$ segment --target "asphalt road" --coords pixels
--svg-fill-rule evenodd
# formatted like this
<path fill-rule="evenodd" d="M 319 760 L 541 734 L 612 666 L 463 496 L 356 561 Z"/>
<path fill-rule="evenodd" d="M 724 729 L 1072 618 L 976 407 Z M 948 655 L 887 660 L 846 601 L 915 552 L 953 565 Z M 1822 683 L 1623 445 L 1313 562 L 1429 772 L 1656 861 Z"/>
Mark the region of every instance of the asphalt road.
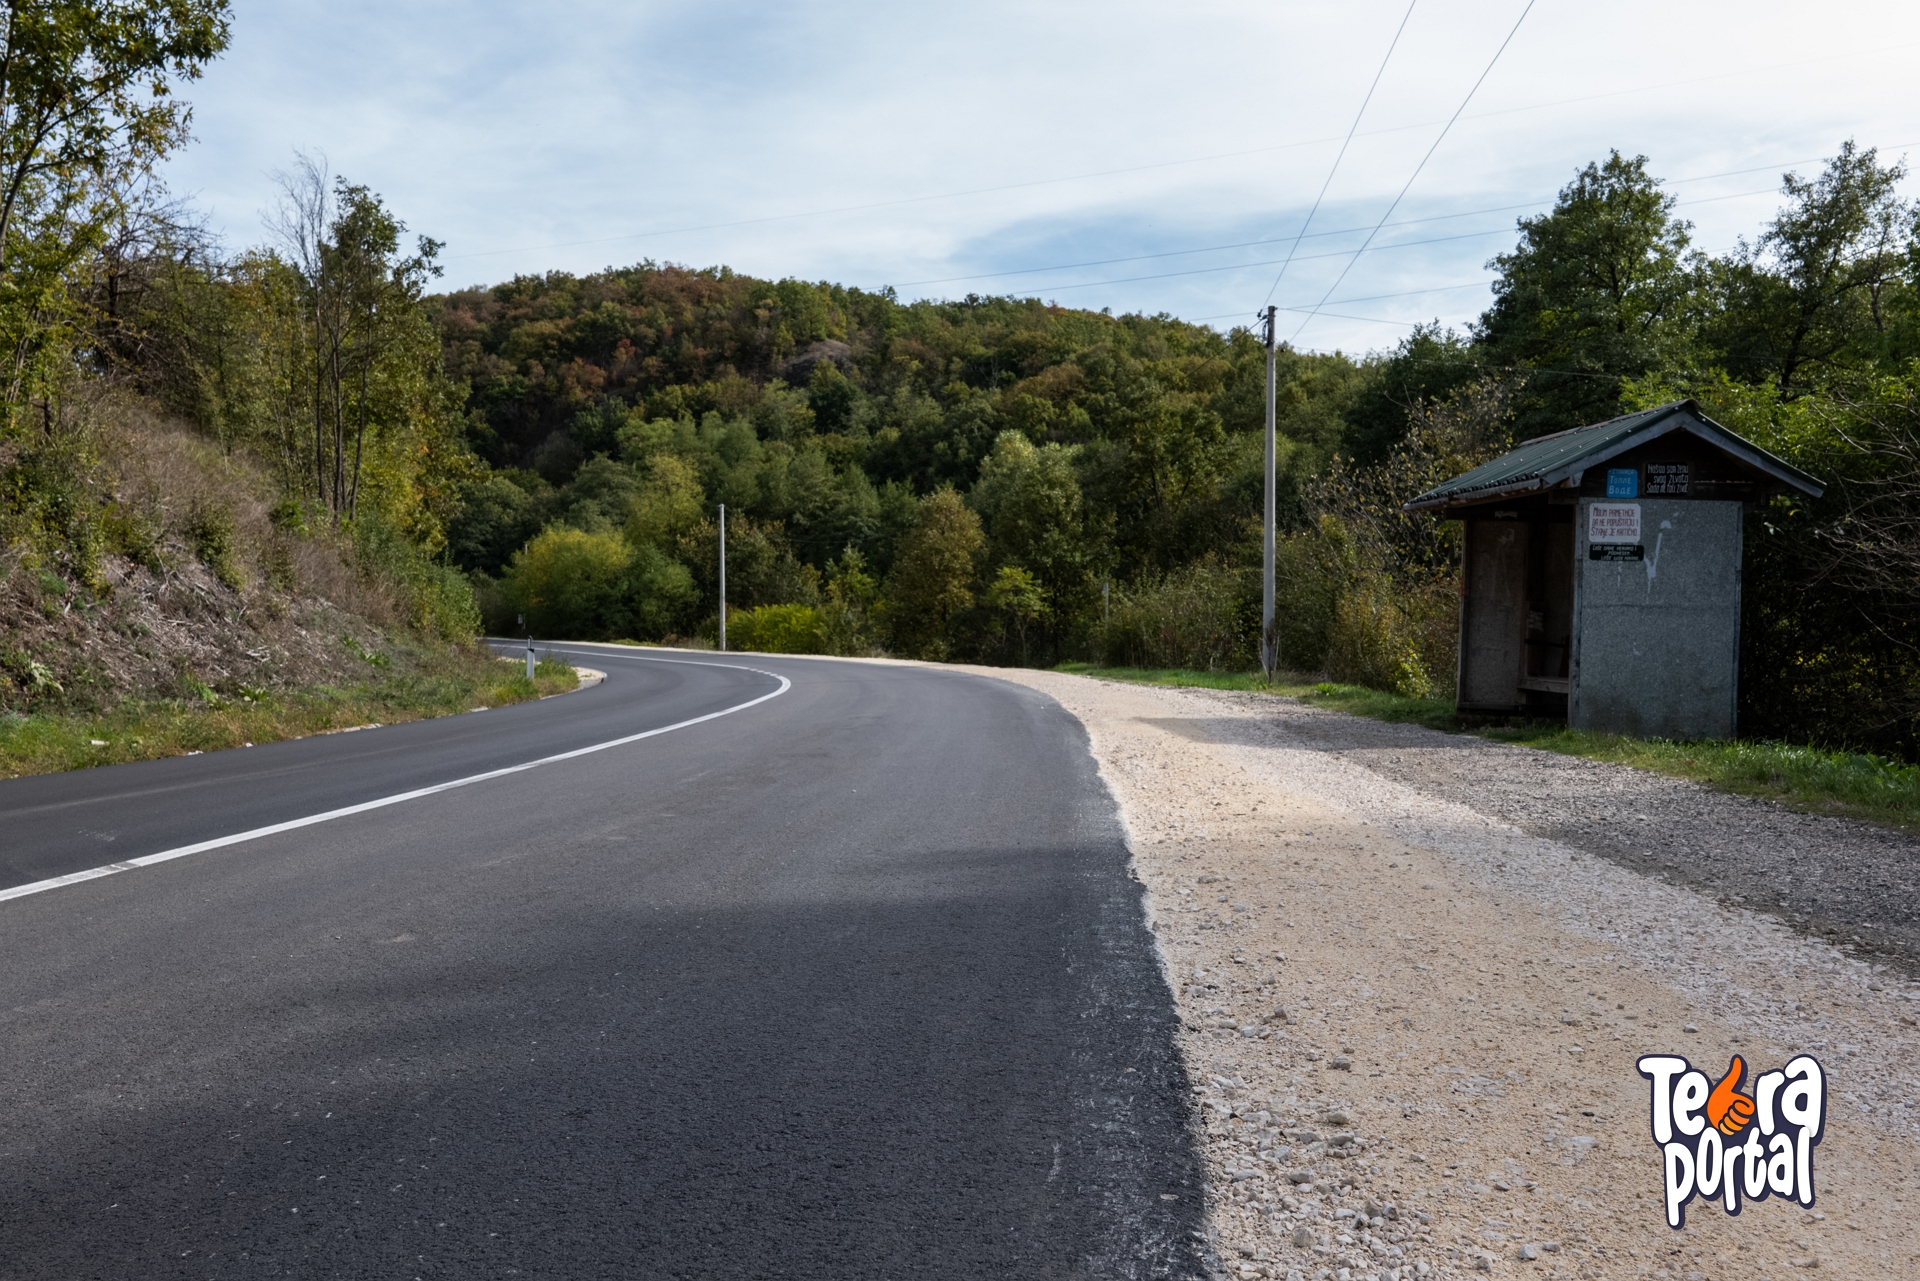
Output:
<path fill-rule="evenodd" d="M 686 721 L 792 686 L 757 706 L 605 751 L 0 904 L 0 1277 L 1106 1278 L 1200 1275 L 1201 1191 L 1171 997 L 1159 975 L 1117 818 L 1075 721 L 1045 697 L 999 681 L 910 666 L 595 650 L 578 660 L 610 672 L 600 687 L 518 708 L 224 753 L 0 783 L 0 889 L 269 825 Z"/>

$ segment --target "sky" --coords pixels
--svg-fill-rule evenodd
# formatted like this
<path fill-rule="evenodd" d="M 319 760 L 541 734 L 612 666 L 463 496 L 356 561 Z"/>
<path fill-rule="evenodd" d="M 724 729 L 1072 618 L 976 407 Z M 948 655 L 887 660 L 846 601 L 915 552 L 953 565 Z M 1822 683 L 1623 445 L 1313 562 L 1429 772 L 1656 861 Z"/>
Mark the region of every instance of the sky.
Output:
<path fill-rule="evenodd" d="M 448 288 L 652 261 L 897 290 L 903 299 L 1009 294 L 1116 312 L 1168 313 L 1225 329 L 1277 304 L 1280 337 L 1308 350 L 1385 351 L 1422 321 L 1465 326 L 1488 304 L 1488 259 L 1515 243 L 1514 219 L 1544 210 L 1575 171 L 1615 150 L 1647 157 L 1709 253 L 1752 238 L 1778 207 L 1782 172 L 1813 174 L 1847 137 L 1889 159 L 1920 151 L 1920 103 L 1903 74 L 1920 54 L 1920 6 L 1870 0 L 1722 0 L 1383 0 L 1319 3 L 901 0 L 889 4 L 464 0 L 234 0 L 232 46 L 183 96 L 193 104 L 195 142 L 165 163 L 164 177 L 234 249 L 265 242 L 279 172 L 302 150 L 379 193 L 412 230 L 441 240 Z"/>

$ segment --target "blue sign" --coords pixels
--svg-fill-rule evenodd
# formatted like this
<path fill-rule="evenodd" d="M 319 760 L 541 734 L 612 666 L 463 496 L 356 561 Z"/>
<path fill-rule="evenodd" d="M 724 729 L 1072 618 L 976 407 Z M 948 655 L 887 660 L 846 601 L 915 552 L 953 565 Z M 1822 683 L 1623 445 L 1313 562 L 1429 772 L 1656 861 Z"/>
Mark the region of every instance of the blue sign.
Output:
<path fill-rule="evenodd" d="M 1637 468 L 1610 468 L 1607 472 L 1606 497 L 1611 498 L 1638 498 L 1638 484 L 1639 474 Z"/>

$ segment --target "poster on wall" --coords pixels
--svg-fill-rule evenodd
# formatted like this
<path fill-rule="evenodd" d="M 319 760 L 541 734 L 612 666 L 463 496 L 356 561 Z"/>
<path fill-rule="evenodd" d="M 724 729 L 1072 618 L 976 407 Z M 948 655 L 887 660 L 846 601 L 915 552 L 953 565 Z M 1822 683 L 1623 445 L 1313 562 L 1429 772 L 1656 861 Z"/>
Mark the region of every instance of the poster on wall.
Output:
<path fill-rule="evenodd" d="M 1594 503 L 1589 508 L 1588 539 L 1589 543 L 1639 543 L 1641 536 L 1640 503 Z"/>

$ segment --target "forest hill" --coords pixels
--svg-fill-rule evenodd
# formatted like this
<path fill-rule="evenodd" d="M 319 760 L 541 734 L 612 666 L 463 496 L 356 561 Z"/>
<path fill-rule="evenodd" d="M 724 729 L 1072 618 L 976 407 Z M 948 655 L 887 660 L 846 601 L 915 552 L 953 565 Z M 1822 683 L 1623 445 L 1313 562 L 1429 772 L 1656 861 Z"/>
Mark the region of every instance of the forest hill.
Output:
<path fill-rule="evenodd" d="M 714 629 L 714 504 L 729 507 L 729 591 L 735 643 L 1043 664 L 1071 657 L 1167 666 L 1252 665 L 1263 361 L 1257 340 L 1160 317 L 1106 315 L 1004 297 L 904 304 L 890 293 L 645 263 L 581 278 L 557 274 L 428 298 L 450 375 L 468 386 L 466 438 L 489 470 L 464 488 L 448 547 L 496 617 L 520 613 L 552 632 L 653 639 Z M 1913 358 L 1920 355 L 1912 209 L 1895 194 L 1903 169 L 1847 144 L 1816 179 L 1786 178 L 1784 207 L 1747 248 L 1717 259 L 1700 254 L 1645 161 L 1614 155 L 1579 172 L 1547 212 L 1520 220 L 1515 248 L 1495 258 L 1494 305 L 1464 334 L 1422 326 L 1390 353 L 1362 358 L 1282 350 L 1279 362 L 1284 662 L 1414 694 L 1451 689 L 1457 530 L 1396 508 L 1424 487 L 1526 438 L 1689 395 L 1741 434 L 1839 482 L 1828 498 L 1771 507 L 1751 518 L 1744 725 L 1755 731 L 1904 748 L 1912 745 L 1915 658 L 1905 625 L 1914 592 L 1887 579 L 1871 555 L 1831 536 L 1842 521 L 1891 520 L 1903 455 L 1860 445 L 1912 439 Z"/>

